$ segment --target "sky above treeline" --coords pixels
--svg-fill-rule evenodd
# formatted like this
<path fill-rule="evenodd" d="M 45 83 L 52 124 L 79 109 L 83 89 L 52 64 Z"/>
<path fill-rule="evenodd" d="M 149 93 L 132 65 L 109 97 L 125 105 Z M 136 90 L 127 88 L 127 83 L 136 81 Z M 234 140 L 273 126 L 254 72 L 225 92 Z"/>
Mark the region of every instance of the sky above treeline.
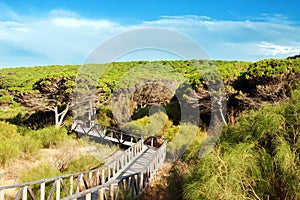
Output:
<path fill-rule="evenodd" d="M 229 0 L 210 1 L 198 0 L 182 1 L 184 0 L 120 1 L 112 0 L 108 1 L 90 0 L 83 1 L 65 0 L 29 0 L 25 1 L 13 0 L 0 1 L 0 68 L 7 67 L 29 66 L 59 64 L 82 64 L 92 51 L 103 42 L 115 36 L 131 30 L 146 28 L 158 28 L 170 30 L 184 35 L 198 43 L 207 53 L 211 59 L 220 60 L 233 60 L 254 61 L 269 58 L 283 58 L 300 53 L 300 14 L 299 10 L 300 2 L 296 0 L 251 0 L 247 1 Z M 174 55 L 153 50 L 154 51 L 137 51 L 118 60 L 148 60 L 177 59 Z"/>

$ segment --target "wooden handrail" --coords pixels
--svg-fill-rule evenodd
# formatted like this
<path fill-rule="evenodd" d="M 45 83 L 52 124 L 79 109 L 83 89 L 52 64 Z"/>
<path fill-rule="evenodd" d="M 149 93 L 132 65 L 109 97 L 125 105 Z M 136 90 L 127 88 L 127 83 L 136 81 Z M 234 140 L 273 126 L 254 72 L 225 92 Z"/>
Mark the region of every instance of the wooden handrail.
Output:
<path fill-rule="evenodd" d="M 56 195 L 56 199 L 59 199 L 62 194 L 60 190 L 61 188 L 64 189 L 64 195 L 71 195 L 76 192 L 103 184 L 109 181 L 112 177 L 116 175 L 134 159 L 143 149 L 143 139 L 141 138 L 138 142 L 133 145 L 104 166 L 103 167 L 87 171 L 64 175 L 62 176 L 58 176 L 30 182 L 8 186 L 0 186 L 0 200 L 4 200 L 4 190 L 15 188 L 18 188 L 18 191 L 14 199 L 19 199 L 22 192 L 22 199 L 26 199 L 29 195 L 32 199 L 36 199 L 35 195 L 32 191 L 33 188 L 38 187 L 41 199 L 47 198 L 48 199 L 52 198 L 54 191 Z M 50 184 L 51 188 L 50 192 L 47 197 L 45 191 L 45 186 Z M 66 186 L 67 184 L 69 188 L 67 190 Z"/>
<path fill-rule="evenodd" d="M 133 195 L 138 195 L 142 193 L 147 187 L 152 179 L 154 179 L 158 169 L 162 166 L 166 157 L 166 146 L 167 142 L 165 141 L 158 149 L 154 159 L 150 160 L 146 166 L 141 172 L 132 174 L 125 176 L 120 180 L 109 181 L 102 185 L 97 186 L 89 189 L 69 196 L 62 199 L 63 200 L 67 200 L 80 198 L 85 196 L 86 200 L 90 200 L 91 194 L 93 193 L 97 193 L 99 199 L 109 199 L 113 199 L 110 194 L 114 194 L 120 192 L 126 192 L 133 193 Z M 119 191 L 115 190 L 119 187 Z M 106 197 L 110 196 L 110 198 Z"/>

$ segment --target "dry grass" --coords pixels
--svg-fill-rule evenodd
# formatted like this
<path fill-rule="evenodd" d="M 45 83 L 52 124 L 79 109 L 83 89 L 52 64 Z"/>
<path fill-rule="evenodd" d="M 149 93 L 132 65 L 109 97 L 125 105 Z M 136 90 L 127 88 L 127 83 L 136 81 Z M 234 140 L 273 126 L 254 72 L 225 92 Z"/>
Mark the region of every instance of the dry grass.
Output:
<path fill-rule="evenodd" d="M 110 147 L 106 145 L 101 145 L 85 141 L 83 142 L 79 140 L 68 140 L 62 145 L 60 145 L 54 148 L 44 149 L 40 149 L 39 154 L 35 159 L 21 158 L 16 161 L 12 161 L 8 163 L 5 167 L 0 168 L 0 186 L 16 184 L 20 182 L 20 176 L 22 172 L 27 171 L 37 166 L 42 163 L 49 163 L 49 165 L 54 167 L 61 171 L 63 171 L 66 167 L 72 160 L 80 158 L 81 156 L 90 155 L 95 156 L 99 160 L 99 164 L 102 160 L 102 162 L 108 158 L 115 152 L 119 149 L 115 146 Z"/>

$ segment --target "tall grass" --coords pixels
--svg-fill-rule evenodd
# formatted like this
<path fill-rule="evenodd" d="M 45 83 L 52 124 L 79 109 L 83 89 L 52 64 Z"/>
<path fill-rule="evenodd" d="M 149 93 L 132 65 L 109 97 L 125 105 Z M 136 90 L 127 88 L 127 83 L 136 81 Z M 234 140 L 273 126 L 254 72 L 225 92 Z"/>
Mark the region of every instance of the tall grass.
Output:
<path fill-rule="evenodd" d="M 292 199 L 300 199 L 300 134 L 299 130 L 300 126 L 300 105 L 299 101 L 300 95 L 300 91 L 295 91 L 289 101 L 277 103 L 272 105 L 263 105 L 260 110 L 250 111 L 242 115 L 237 121 L 234 127 L 230 127 L 224 130 L 222 138 L 214 150 L 203 159 L 196 164 L 191 173 L 186 179 L 184 194 L 185 199 Z"/>

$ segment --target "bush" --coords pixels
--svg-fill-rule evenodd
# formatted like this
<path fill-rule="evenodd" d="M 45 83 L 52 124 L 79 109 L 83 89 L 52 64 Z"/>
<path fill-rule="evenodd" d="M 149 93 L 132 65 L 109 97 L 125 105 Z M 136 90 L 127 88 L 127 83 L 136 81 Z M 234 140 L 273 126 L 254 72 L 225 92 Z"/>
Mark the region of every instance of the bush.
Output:
<path fill-rule="evenodd" d="M 2 141 L 8 139 L 12 139 L 16 138 L 20 136 L 18 132 L 17 133 L 17 128 L 16 126 L 3 121 L 0 121 L 0 141 Z"/>
<path fill-rule="evenodd" d="M 20 149 L 23 153 L 23 156 L 28 159 L 29 158 L 34 158 L 38 156 L 39 155 L 39 151 L 41 147 L 41 143 L 40 140 L 35 139 L 29 136 L 30 135 L 25 135 L 20 138 L 20 142 L 19 143 Z"/>
<path fill-rule="evenodd" d="M 26 170 L 21 173 L 20 180 L 22 182 L 28 182 L 32 181 L 37 180 L 48 178 L 56 176 L 59 176 L 60 174 L 59 170 L 55 168 L 48 163 L 44 162 L 45 163 L 40 163 L 40 164 L 28 170 Z"/>
<path fill-rule="evenodd" d="M 168 144 L 167 147 L 167 153 L 172 159 L 176 159 L 180 157 L 180 155 L 182 155 L 192 143 L 199 130 L 199 128 L 195 125 L 188 123 L 184 123 L 178 126 L 178 131 L 173 138 Z"/>
<path fill-rule="evenodd" d="M 1 140 L 0 143 L 0 164 L 1 166 L 5 166 L 8 162 L 21 156 L 21 151 L 18 142 L 18 140 Z"/>
<path fill-rule="evenodd" d="M 127 123 L 122 126 L 122 130 L 129 133 L 137 134 L 137 135 L 141 134 L 145 136 L 160 136 L 164 134 L 172 125 L 172 122 L 169 120 L 167 115 L 163 112 L 157 112 L 149 116 L 146 116 L 140 119 Z"/>
<path fill-rule="evenodd" d="M 300 94 L 298 90 L 292 94 L 292 97 L 289 101 L 276 103 L 271 105 L 263 105 L 260 110 L 253 111 L 249 111 L 241 116 L 233 127 L 229 127 L 225 129 L 220 141 L 211 153 L 202 159 L 193 169 L 192 173 L 186 181 L 186 187 L 184 193 L 186 199 L 294 199 L 299 200 L 300 198 L 300 141 L 299 133 L 300 127 L 300 116 L 299 118 L 300 106 L 299 100 Z"/>
<path fill-rule="evenodd" d="M 58 128 L 52 127 L 48 127 L 37 131 L 33 131 L 30 133 L 31 137 L 40 141 L 43 148 L 50 148 L 54 146 L 58 146 L 63 144 L 63 143 L 67 138 L 67 130 L 64 128 L 56 129 Z"/>
<path fill-rule="evenodd" d="M 102 164 L 97 158 L 91 155 L 85 155 L 87 156 L 82 156 L 78 158 L 71 161 L 68 165 L 64 172 L 66 174 L 68 174 L 73 173 L 86 171 L 91 169 L 97 167 Z"/>

